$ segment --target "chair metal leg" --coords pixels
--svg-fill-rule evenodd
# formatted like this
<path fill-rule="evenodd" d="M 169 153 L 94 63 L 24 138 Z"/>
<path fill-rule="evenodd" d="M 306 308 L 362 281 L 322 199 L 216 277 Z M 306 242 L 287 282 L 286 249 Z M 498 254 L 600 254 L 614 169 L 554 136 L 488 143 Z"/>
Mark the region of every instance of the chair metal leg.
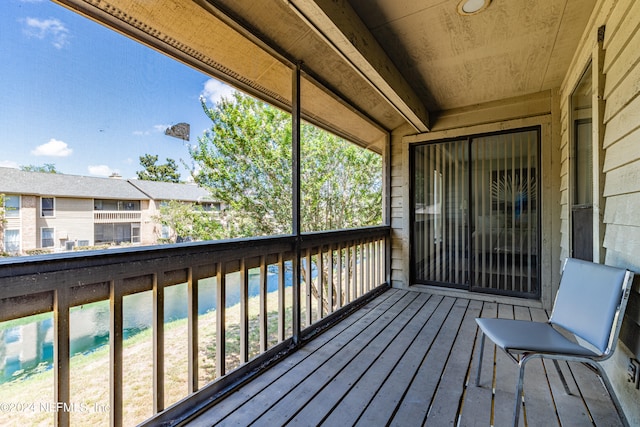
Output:
<path fill-rule="evenodd" d="M 482 331 L 481 333 L 481 337 L 480 348 L 478 359 L 478 363 L 477 374 L 475 384 L 476 387 L 478 387 L 480 382 L 481 373 L 482 365 L 482 361 L 484 349 L 485 341 L 485 335 Z"/>
<path fill-rule="evenodd" d="M 571 391 L 570 390 L 567 382 L 564 375 L 563 374 L 559 365 L 558 360 L 554 359 L 553 358 L 553 362 L 560 378 L 563 386 L 567 395 L 571 395 Z"/>
<path fill-rule="evenodd" d="M 606 373 L 600 364 L 595 362 L 589 362 L 588 366 L 592 367 L 601 379 L 605 388 L 611 399 L 617 412 L 624 427 L 628 427 L 630 426 L 620 402 L 617 397 Z"/>
<path fill-rule="evenodd" d="M 513 426 L 517 427 L 519 421 L 520 409 L 522 402 L 523 386 L 525 370 L 525 363 L 529 360 L 525 355 L 518 364 L 519 368 L 518 377 L 518 381 L 516 389 Z"/>

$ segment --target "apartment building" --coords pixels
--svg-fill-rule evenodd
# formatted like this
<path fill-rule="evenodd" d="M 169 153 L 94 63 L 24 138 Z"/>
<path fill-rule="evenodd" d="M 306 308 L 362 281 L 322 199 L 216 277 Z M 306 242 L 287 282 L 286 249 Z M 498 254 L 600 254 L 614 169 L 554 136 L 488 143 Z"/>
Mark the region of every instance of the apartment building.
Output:
<path fill-rule="evenodd" d="M 56 251 L 72 250 L 76 247 L 109 244 L 131 244 L 148 245 L 157 243 L 158 239 L 167 236 L 168 232 L 155 219 L 162 203 L 172 200 L 201 204 L 207 209 L 216 209 L 220 206 L 211 200 L 208 191 L 195 185 L 125 179 L 118 177 L 104 178 L 35 172 L 29 172 L 11 168 L 0 168 L 0 194 L 4 195 L 4 223 L 0 229 L 2 233 L 2 251 L 12 254 L 25 254 L 37 249 Z"/>

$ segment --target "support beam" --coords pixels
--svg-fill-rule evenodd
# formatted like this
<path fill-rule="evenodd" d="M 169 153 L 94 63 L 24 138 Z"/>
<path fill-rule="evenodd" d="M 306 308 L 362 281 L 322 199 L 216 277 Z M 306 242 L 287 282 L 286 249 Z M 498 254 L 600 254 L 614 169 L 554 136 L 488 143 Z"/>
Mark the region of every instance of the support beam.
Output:
<path fill-rule="evenodd" d="M 295 255 L 292 261 L 293 265 L 292 289 L 293 293 L 293 341 L 297 346 L 300 342 L 301 320 L 301 301 L 300 297 L 301 273 L 301 186 L 300 178 L 301 170 L 300 164 L 301 162 L 301 143 L 300 139 L 301 133 L 301 112 L 300 99 L 301 69 L 300 64 L 297 64 L 292 73 L 292 109 L 291 113 L 292 119 L 292 233 L 295 237 Z"/>
<path fill-rule="evenodd" d="M 123 292 L 124 284 L 122 279 L 111 280 L 109 284 L 110 290 L 110 334 L 109 338 L 110 342 L 110 427 L 118 427 L 122 426 L 123 414 L 123 324 L 124 319 L 123 314 Z"/>
<path fill-rule="evenodd" d="M 54 290 L 54 395 L 54 402 L 59 403 L 70 404 L 70 322 L 69 289 L 67 288 Z M 55 424 L 56 427 L 69 426 L 70 422 L 69 411 L 64 410 L 56 411 Z"/>
<path fill-rule="evenodd" d="M 285 0 L 297 14 L 362 76 L 419 132 L 429 132 L 429 114 L 425 106 L 351 6 L 346 0 Z"/>
<path fill-rule="evenodd" d="M 153 281 L 153 357 L 154 361 L 153 370 L 153 412 L 156 413 L 164 410 L 164 315 L 164 308 L 165 304 L 164 297 L 164 279 L 160 282 L 157 274 L 153 274 Z"/>
<path fill-rule="evenodd" d="M 187 291 L 188 305 L 188 376 L 189 380 L 188 385 L 188 394 L 193 393 L 199 389 L 199 365 L 198 352 L 199 348 L 198 329 L 198 316 L 199 308 L 198 303 L 199 301 L 198 296 L 199 284 L 197 279 L 194 279 L 193 272 L 193 268 L 188 267 L 188 287 Z"/>

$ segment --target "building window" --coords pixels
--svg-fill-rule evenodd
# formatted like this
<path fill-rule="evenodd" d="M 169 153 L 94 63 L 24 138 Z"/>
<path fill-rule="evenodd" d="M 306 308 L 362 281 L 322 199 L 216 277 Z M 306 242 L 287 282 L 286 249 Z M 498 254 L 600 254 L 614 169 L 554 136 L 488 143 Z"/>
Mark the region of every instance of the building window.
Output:
<path fill-rule="evenodd" d="M 140 201 L 136 200 L 130 200 L 126 201 L 122 200 L 108 200 L 94 199 L 94 210 L 117 211 L 140 211 Z"/>
<path fill-rule="evenodd" d="M 206 202 L 201 204 L 203 210 L 209 212 L 213 211 L 218 212 L 221 210 L 221 204 L 218 202 Z"/>
<path fill-rule="evenodd" d="M 44 217 L 51 217 L 55 216 L 55 199 L 52 197 L 42 197 L 41 200 L 41 216 Z"/>
<path fill-rule="evenodd" d="M 7 195 L 4 199 L 5 217 L 10 218 L 20 217 L 20 196 L 12 195 Z"/>
<path fill-rule="evenodd" d="M 168 225 L 164 225 L 163 223 L 161 230 L 161 236 L 159 236 L 163 239 L 169 239 L 171 236 L 171 229 Z"/>
<path fill-rule="evenodd" d="M 140 243 L 140 224 L 132 224 L 131 227 L 131 242 L 134 243 Z"/>
<path fill-rule="evenodd" d="M 572 179 L 570 184 L 573 188 L 571 199 L 571 224 L 572 228 L 571 241 L 572 257 L 590 261 L 594 260 L 594 230 L 593 191 L 594 177 L 593 173 L 594 155 L 594 144 L 592 132 L 593 100 L 592 65 L 589 65 L 580 80 L 570 99 L 571 103 L 572 135 L 572 157 L 569 164 L 572 169 Z"/>
<path fill-rule="evenodd" d="M 140 223 L 107 223 L 105 224 L 95 224 L 94 229 L 94 240 L 95 244 L 110 244 L 133 243 L 137 243 L 139 240 Z"/>
<path fill-rule="evenodd" d="M 20 230 L 14 229 L 8 229 L 4 231 L 4 252 L 11 254 L 18 254 L 20 251 Z"/>
<path fill-rule="evenodd" d="M 54 237 L 54 228 L 42 228 L 41 231 L 41 238 L 42 244 L 40 245 L 44 248 L 51 248 L 55 246 Z"/>

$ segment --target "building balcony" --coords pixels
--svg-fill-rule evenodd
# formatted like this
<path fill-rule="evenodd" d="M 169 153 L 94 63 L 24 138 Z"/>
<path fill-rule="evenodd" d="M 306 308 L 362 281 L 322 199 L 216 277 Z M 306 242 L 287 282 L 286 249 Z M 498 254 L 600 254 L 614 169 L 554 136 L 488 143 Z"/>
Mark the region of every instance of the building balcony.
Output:
<path fill-rule="evenodd" d="M 406 290 L 392 289 L 387 286 L 389 227 L 380 227 L 286 236 L 120 249 L 0 260 L 0 322 L 41 313 L 52 313 L 51 332 L 31 328 L 32 334 L 53 336 L 52 390 L 39 390 L 41 402 L 8 402 L 36 405 L 29 414 L 14 412 L 5 419 L 9 425 L 24 425 L 32 415 L 44 415 L 37 421 L 62 426 L 92 423 L 163 425 L 337 425 L 505 425 L 510 421 L 517 368 L 500 352 L 486 350 L 483 371 L 487 373 L 480 387 L 473 386 L 478 340 L 474 317 L 505 317 L 546 320 L 544 309 Z M 523 418 L 530 425 L 622 425 L 611 399 L 595 374 L 580 364 L 562 363 L 572 394 L 567 396 L 550 362 L 531 362 L 527 371 Z M 90 322 L 71 320 L 77 307 L 102 301 L 108 304 L 108 360 L 104 373 L 94 369 L 84 381 L 77 381 L 72 342 Z M 152 320 L 149 351 L 145 355 L 133 354 L 126 338 L 127 299 L 147 293 Z M 187 313 L 181 335 L 167 322 L 167 308 L 176 286 L 185 286 Z M 131 407 L 138 383 L 132 384 L 131 360 L 148 358 L 147 387 L 136 392 L 147 396 L 143 410 Z M 220 302 L 213 313 L 214 333 L 209 332 L 199 306 L 212 294 Z M 184 349 L 185 367 L 177 380 L 172 354 L 176 345 Z M 83 388 L 102 386 L 102 392 L 91 391 L 95 401 L 84 401 Z M 185 389 L 177 399 L 172 390 L 176 381 Z M 238 304 L 230 304 L 230 294 L 238 292 Z M 276 289 L 270 289 L 269 280 L 276 278 Z M 237 279 L 239 290 L 231 285 Z"/>
<path fill-rule="evenodd" d="M 142 215 L 141 211 L 94 211 L 94 223 L 119 223 L 140 222 Z"/>

